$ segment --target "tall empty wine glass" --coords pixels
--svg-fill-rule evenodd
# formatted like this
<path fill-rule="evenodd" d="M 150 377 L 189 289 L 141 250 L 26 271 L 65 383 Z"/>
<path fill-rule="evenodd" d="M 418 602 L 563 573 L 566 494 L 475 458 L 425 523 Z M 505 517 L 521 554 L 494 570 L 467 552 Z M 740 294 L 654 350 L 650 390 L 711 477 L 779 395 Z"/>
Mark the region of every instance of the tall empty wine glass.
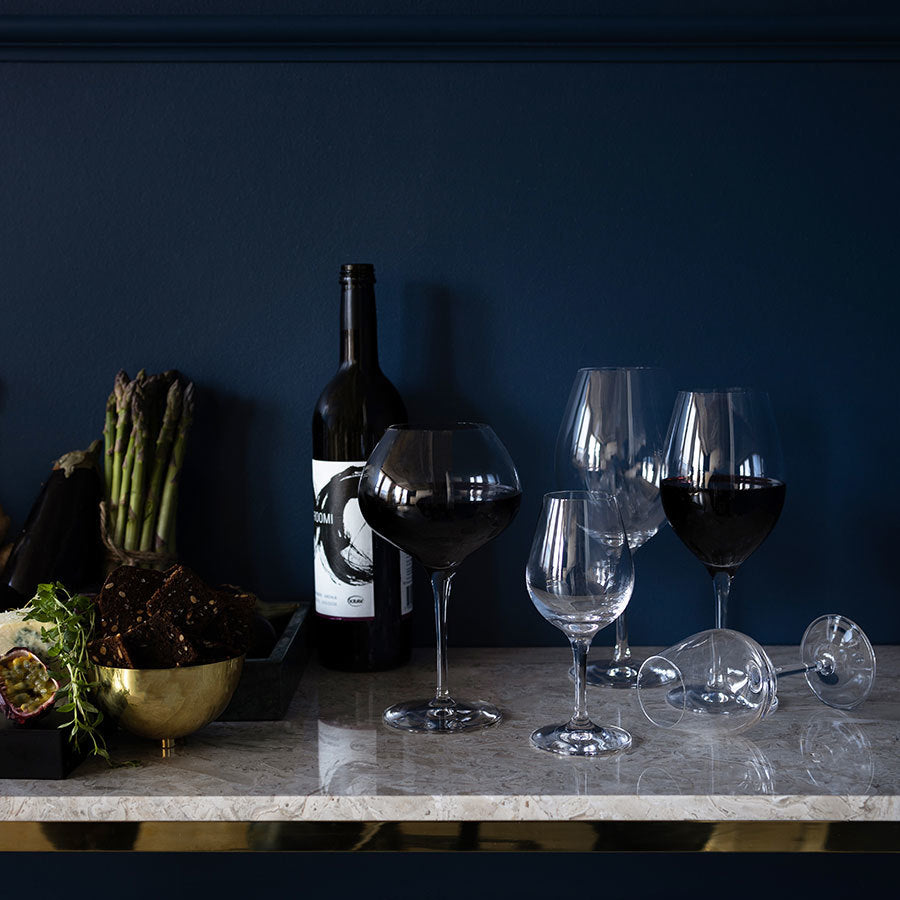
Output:
<path fill-rule="evenodd" d="M 434 593 L 437 652 L 437 685 L 434 697 L 397 703 L 384 712 L 386 724 L 412 732 L 455 732 L 492 725 L 502 718 L 497 708 L 481 700 L 461 700 L 452 698 L 447 683 L 447 611 L 451 582 L 464 558 L 500 534 L 515 517 L 521 500 L 520 480 L 509 454 L 489 426 L 470 422 L 425 427 L 399 425 L 389 428 L 368 459 L 360 480 L 359 499 L 361 513 L 375 532 L 419 561 L 430 574 Z"/>
<path fill-rule="evenodd" d="M 575 708 L 569 722 L 545 726 L 532 733 L 531 742 L 540 749 L 571 756 L 590 756 L 628 748 L 632 742 L 628 732 L 616 726 L 598 726 L 591 721 L 586 710 L 585 670 L 589 646 L 595 634 L 622 613 L 630 598 L 634 581 L 631 555 L 616 501 L 612 495 L 580 491 L 546 494 L 526 570 L 526 585 L 533 603 L 542 616 L 565 633 L 571 643 L 575 665 Z"/>
<path fill-rule="evenodd" d="M 559 432 L 556 451 L 556 475 L 559 488 L 607 492 L 616 497 L 632 553 L 649 541 L 666 521 L 659 495 L 665 451 L 665 434 L 672 407 L 672 388 L 667 374 L 661 369 L 649 367 L 581 368 L 576 376 Z M 616 619 L 616 639 L 612 656 L 592 663 L 587 668 L 587 683 L 634 688 L 640 660 L 634 659 L 629 646 L 626 613 Z"/>
<path fill-rule="evenodd" d="M 666 516 L 677 536 L 705 566 L 714 580 L 716 628 L 726 628 L 727 608 L 732 580 L 739 566 L 760 546 L 777 522 L 785 499 L 784 469 L 778 433 L 768 394 L 759 391 L 739 388 L 722 390 L 679 391 L 667 435 L 666 474 L 659 490 Z"/>

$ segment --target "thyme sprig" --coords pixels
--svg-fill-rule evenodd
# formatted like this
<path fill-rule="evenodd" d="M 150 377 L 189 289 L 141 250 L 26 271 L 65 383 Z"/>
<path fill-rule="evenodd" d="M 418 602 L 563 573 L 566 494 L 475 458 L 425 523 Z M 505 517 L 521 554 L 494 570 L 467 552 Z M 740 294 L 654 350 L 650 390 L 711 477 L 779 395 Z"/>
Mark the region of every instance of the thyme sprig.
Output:
<path fill-rule="evenodd" d="M 42 623 L 41 637 L 49 646 L 49 667 L 52 675 L 61 684 L 60 692 L 63 702 L 55 708 L 62 713 L 71 713 L 71 719 L 58 726 L 62 729 L 68 728 L 70 741 L 77 752 L 86 745 L 89 752 L 104 759 L 109 765 L 113 765 L 100 726 L 105 716 L 90 700 L 91 691 L 98 686 L 92 679 L 93 667 L 88 656 L 87 647 L 93 629 L 96 609 L 92 599 L 80 594 L 72 594 L 59 582 L 52 584 L 40 584 L 35 595 L 23 612 L 24 617 Z"/>

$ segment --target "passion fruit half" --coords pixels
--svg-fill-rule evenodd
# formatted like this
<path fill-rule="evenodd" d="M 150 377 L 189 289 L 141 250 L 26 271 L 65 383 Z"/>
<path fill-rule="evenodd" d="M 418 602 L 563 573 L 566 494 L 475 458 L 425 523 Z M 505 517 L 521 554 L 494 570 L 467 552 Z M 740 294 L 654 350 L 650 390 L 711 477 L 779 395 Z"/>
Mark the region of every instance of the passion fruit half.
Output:
<path fill-rule="evenodd" d="M 20 723 L 36 718 L 52 707 L 59 689 L 59 684 L 50 674 L 45 664 L 31 651 L 22 647 L 14 647 L 0 658 L 0 706 L 8 718 Z"/>

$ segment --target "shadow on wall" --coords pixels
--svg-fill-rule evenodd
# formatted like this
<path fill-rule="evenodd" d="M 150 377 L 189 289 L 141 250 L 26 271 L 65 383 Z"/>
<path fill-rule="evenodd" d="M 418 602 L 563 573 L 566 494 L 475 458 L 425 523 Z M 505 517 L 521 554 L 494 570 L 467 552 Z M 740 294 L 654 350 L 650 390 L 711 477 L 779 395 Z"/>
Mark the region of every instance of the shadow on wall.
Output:
<path fill-rule="evenodd" d="M 266 438 L 278 432 L 280 420 L 275 408 L 253 399 L 198 383 L 195 416 L 180 489 L 178 533 L 178 556 L 204 577 L 214 581 L 242 584 L 262 592 L 268 587 L 289 584 L 291 579 L 269 513 L 273 507 L 274 485 L 266 475 L 277 469 L 270 461 L 258 457 L 251 459 L 250 439 L 252 434 L 266 446 L 271 446 Z"/>
<path fill-rule="evenodd" d="M 529 436 L 534 434 L 535 424 L 524 421 L 516 403 L 517 397 L 502 386 L 509 381 L 497 356 L 494 337 L 503 326 L 503 311 L 477 290 L 426 283 L 409 283 L 403 293 L 404 338 L 399 362 L 407 383 L 403 391 L 411 422 L 467 421 L 486 422 L 495 430 L 516 464 L 525 491 L 532 478 Z M 502 585 L 509 582 L 510 570 L 523 570 L 532 523 L 521 511 L 508 530 L 493 542 L 475 553 L 462 564 L 455 579 L 449 614 L 449 639 L 452 644 L 454 633 L 470 635 L 468 643 L 479 646 L 481 634 L 502 635 L 507 614 L 497 599 L 503 595 Z M 413 637 L 415 645 L 431 645 L 434 639 L 433 606 L 430 584 L 420 565 L 415 567 L 416 612 Z"/>

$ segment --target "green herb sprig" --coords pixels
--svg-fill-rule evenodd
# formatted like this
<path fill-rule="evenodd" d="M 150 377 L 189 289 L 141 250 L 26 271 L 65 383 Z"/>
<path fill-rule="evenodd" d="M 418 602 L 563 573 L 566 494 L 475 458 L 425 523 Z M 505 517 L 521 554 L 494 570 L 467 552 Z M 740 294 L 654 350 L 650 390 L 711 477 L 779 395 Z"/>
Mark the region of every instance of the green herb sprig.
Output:
<path fill-rule="evenodd" d="M 72 719 L 58 726 L 62 729 L 69 728 L 69 740 L 77 751 L 86 743 L 89 752 L 104 759 L 108 764 L 113 765 L 103 736 L 99 729 L 104 719 L 103 713 L 89 700 L 90 693 L 98 684 L 92 680 L 93 668 L 88 656 L 87 647 L 93 629 L 96 610 L 92 599 L 80 594 L 71 594 L 61 583 L 40 584 L 35 595 L 24 610 L 24 617 L 42 623 L 41 637 L 50 647 L 49 652 L 51 673 L 61 685 L 60 694 L 64 702 L 56 707 L 59 712 L 72 714 Z"/>

